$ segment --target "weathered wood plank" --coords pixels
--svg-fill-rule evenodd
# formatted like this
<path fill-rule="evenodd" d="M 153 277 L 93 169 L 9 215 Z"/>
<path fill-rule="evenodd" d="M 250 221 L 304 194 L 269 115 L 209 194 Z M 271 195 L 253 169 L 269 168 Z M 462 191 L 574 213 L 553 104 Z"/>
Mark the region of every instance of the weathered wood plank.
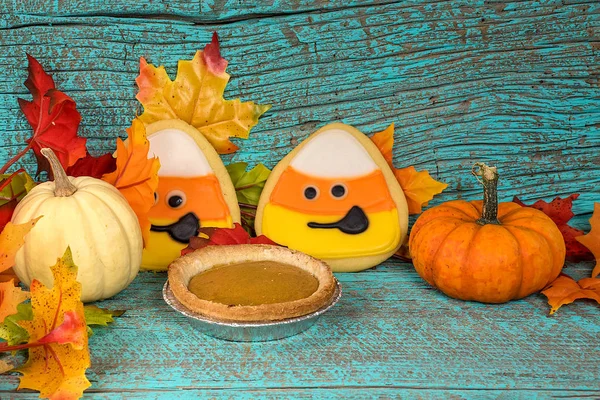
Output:
<path fill-rule="evenodd" d="M 207 43 L 213 30 L 218 30 L 232 77 L 226 96 L 274 104 L 247 141 L 237 141 L 242 150 L 224 160 L 262 162 L 271 167 L 303 138 L 329 121 L 340 120 L 371 134 L 395 122 L 398 147 L 394 162 L 399 166 L 413 165 L 430 170 L 436 178 L 449 183 L 449 190 L 431 204 L 458 197 L 473 198 L 481 191 L 468 172 L 474 160 L 495 162 L 502 170 L 501 198 L 508 201 L 516 193 L 526 200 L 582 192 L 574 208 L 577 226 L 586 228 L 594 201 L 600 201 L 600 4 L 593 1 L 434 1 L 402 2 L 282 1 L 251 5 L 235 0 L 125 2 L 120 0 L 43 2 L 11 0 L 0 20 L 0 165 L 19 151 L 30 132 L 15 99 L 28 96 L 22 82 L 26 79 L 25 51 L 35 56 L 54 76 L 60 88 L 76 100 L 83 117 L 81 131 L 95 154 L 114 150 L 114 137 L 121 136 L 138 109 L 134 83 L 140 55 L 174 73 L 177 60 L 190 57 Z M 206 396 L 352 398 L 402 396 L 436 398 L 600 396 L 598 305 L 584 302 L 561 309 L 555 317 L 546 317 L 548 307 L 540 294 L 510 304 L 495 306 L 451 300 L 427 286 L 409 265 L 391 261 L 382 266 L 359 274 L 339 274 L 345 290 L 341 303 L 312 329 L 296 337 L 272 343 L 250 344 L 224 342 L 201 335 L 165 305 L 159 292 L 166 275 L 142 273 L 127 291 L 101 305 L 129 310 L 111 328 L 98 328 L 90 341 L 93 364 L 89 376 L 93 383 L 91 397 L 173 398 Z M 0 397 L 35 398 L 35 393 L 14 393 L 19 378 L 14 374 L 0 378 Z M 578 278 L 590 274 L 591 263 L 569 266 L 566 272 Z M 33 173 L 33 156 L 21 163 Z"/>
<path fill-rule="evenodd" d="M 395 121 L 399 145 L 396 161 L 399 166 L 414 165 L 432 171 L 451 186 L 438 202 L 459 196 L 471 198 L 479 191 L 467 170 L 477 158 L 497 163 L 503 172 L 503 200 L 520 193 L 525 199 L 583 192 L 576 205 L 577 223 L 585 227 L 593 202 L 598 200 L 600 177 L 599 146 L 600 100 L 598 84 L 600 5 L 587 2 L 526 2 L 483 4 L 456 1 L 425 3 L 411 6 L 396 3 L 378 6 L 358 6 L 329 12 L 291 14 L 225 24 L 198 25 L 183 19 L 152 19 L 99 16 L 66 17 L 17 13 L 8 17 L 7 27 L 13 26 L 12 18 L 20 19 L 15 28 L 2 30 L 0 65 L 0 128 L 3 132 L 0 161 L 17 152 L 30 131 L 17 107 L 16 97 L 26 95 L 22 82 L 25 77 L 24 52 L 31 52 L 53 73 L 61 88 L 76 99 L 83 116 L 82 134 L 90 138 L 90 145 L 96 153 L 114 149 L 114 136 L 121 135 L 139 106 L 134 98 L 138 56 L 144 55 L 153 63 L 165 64 L 172 73 L 179 58 L 188 58 L 208 41 L 212 29 L 220 32 L 224 54 L 230 61 L 231 82 L 226 95 L 275 105 L 254 131 L 251 140 L 240 142 L 241 151 L 232 158 L 272 166 L 300 140 L 327 121 L 342 120 L 371 133 Z M 33 157 L 28 157 L 23 164 L 32 169 Z"/>
<path fill-rule="evenodd" d="M 423 393 L 428 397 L 439 398 L 455 393 L 469 398 L 508 395 L 512 398 L 524 398 L 540 393 L 580 396 L 600 396 L 600 371 L 596 368 L 600 354 L 600 327 L 597 323 L 598 305 L 584 302 L 563 308 L 553 317 L 546 316 L 549 309 L 544 296 L 534 295 L 523 300 L 502 305 L 489 305 L 452 300 L 427 286 L 418 276 L 410 264 L 390 261 L 376 269 L 357 274 L 337 274 L 344 292 L 340 303 L 313 327 L 304 333 L 284 340 L 264 343 L 233 343 L 207 337 L 192 329 L 188 323 L 165 304 L 160 295 L 160 289 L 166 278 L 165 274 L 142 273 L 126 291 L 99 305 L 128 311 L 109 328 L 98 327 L 90 340 L 93 364 L 88 375 L 93 384 L 93 393 L 101 396 L 120 391 L 128 396 L 175 396 L 174 389 L 207 391 L 217 396 L 225 389 L 239 397 L 251 397 L 260 391 L 273 390 L 272 397 L 285 392 L 321 398 L 348 395 L 342 388 L 351 388 L 359 399 L 361 394 Z M 18 383 L 16 374 L 0 379 L 0 393 L 12 394 Z M 589 274 L 591 264 L 568 266 L 568 272 L 577 278 Z"/>

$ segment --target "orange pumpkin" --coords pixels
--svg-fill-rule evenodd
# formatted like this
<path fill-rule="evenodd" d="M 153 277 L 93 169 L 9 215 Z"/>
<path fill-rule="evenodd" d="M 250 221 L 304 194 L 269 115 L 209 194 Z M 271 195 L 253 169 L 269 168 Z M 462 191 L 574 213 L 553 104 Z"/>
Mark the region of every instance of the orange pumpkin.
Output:
<path fill-rule="evenodd" d="M 409 248 L 413 263 L 420 276 L 430 284 L 451 297 L 488 303 L 501 303 L 527 296 L 542 289 L 559 275 L 565 260 L 565 245 L 562 235 L 554 222 L 541 211 L 509 202 L 497 204 L 497 186 L 498 176 L 496 168 L 478 162 L 473 169 L 473 174 L 481 178 L 484 189 L 484 200 L 467 202 L 462 200 L 451 201 L 425 211 L 417 220 L 412 229 L 409 241 Z"/>

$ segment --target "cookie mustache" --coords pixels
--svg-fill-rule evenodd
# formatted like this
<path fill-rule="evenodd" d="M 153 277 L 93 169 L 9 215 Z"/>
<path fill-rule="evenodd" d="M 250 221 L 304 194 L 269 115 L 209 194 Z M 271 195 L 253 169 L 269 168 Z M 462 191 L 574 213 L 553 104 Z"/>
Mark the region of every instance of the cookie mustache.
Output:
<path fill-rule="evenodd" d="M 199 235 L 200 222 L 199 218 L 194 213 L 190 212 L 183 216 L 176 222 L 172 224 L 163 226 L 159 225 L 151 225 L 151 231 L 158 232 L 167 232 L 171 238 L 176 241 L 183 244 L 188 244 L 191 237 Z"/>
<path fill-rule="evenodd" d="M 338 229 L 342 232 L 348 234 L 359 234 L 367 230 L 369 226 L 369 221 L 363 210 L 358 206 L 353 206 L 343 218 L 333 223 L 326 223 L 308 222 L 308 227 L 316 229 Z"/>

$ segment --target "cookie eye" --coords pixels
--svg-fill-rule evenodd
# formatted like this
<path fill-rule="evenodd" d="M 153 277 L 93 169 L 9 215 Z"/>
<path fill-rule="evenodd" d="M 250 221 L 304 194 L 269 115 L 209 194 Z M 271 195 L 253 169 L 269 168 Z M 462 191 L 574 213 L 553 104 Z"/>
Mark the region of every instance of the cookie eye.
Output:
<path fill-rule="evenodd" d="M 304 189 L 304 197 L 309 200 L 311 200 L 316 199 L 319 193 L 317 188 L 313 186 L 309 186 Z"/>
<path fill-rule="evenodd" d="M 159 196 L 157 192 L 154 192 L 154 204 L 156 205 L 158 202 Z"/>
<path fill-rule="evenodd" d="M 331 189 L 331 193 L 333 197 L 338 198 L 342 198 L 346 195 L 347 191 L 345 186 L 341 184 L 335 184 Z"/>
<path fill-rule="evenodd" d="M 186 201 L 186 194 L 179 190 L 173 190 L 167 194 L 166 201 L 170 208 L 176 209 L 180 208 L 185 205 Z"/>

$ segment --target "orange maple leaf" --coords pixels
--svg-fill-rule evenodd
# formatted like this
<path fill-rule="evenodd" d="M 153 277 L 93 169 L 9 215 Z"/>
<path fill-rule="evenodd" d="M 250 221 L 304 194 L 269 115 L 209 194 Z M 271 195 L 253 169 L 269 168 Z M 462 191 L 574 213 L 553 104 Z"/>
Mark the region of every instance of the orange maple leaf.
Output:
<path fill-rule="evenodd" d="M 593 254 L 596 260 L 596 264 L 592 272 L 591 278 L 596 278 L 600 273 L 600 203 L 594 203 L 594 211 L 590 220 L 591 229 L 589 233 L 585 235 L 576 237 L 576 240 L 588 248 Z"/>
<path fill-rule="evenodd" d="M 117 138 L 117 166 L 115 171 L 104 175 L 101 179 L 115 186 L 126 199 L 138 218 L 142 232 L 144 243 L 148 243 L 148 237 L 151 226 L 147 213 L 154 204 L 154 193 L 157 189 L 160 164 L 157 158 L 147 158 L 150 145 L 146 137 L 144 124 L 136 118 L 129 129 L 127 129 L 128 137 L 127 143 Z"/>
<path fill-rule="evenodd" d="M 35 219 L 24 224 L 15 225 L 10 222 L 9 221 L 0 234 L 0 272 L 3 272 L 14 265 L 14 259 L 17 252 L 24 243 L 25 237 L 41 217 Z"/>
<path fill-rule="evenodd" d="M 25 365 L 16 370 L 24 375 L 20 379 L 19 389 L 26 388 L 40 391 L 40 397 L 47 397 L 51 399 L 75 399 L 83 396 L 83 391 L 91 385 L 85 375 L 86 369 L 90 367 L 87 330 L 85 320 L 83 304 L 80 300 L 81 292 L 81 284 L 76 280 L 77 268 L 73 262 L 70 249 L 67 249 L 64 256 L 51 268 L 54 278 L 53 288 L 49 289 L 35 279 L 31 285 L 31 300 L 33 316 L 32 321 L 20 321 L 19 324 L 29 332 L 29 343 L 24 347 L 29 347 L 29 359 Z"/>
<path fill-rule="evenodd" d="M 558 278 L 548 285 L 541 293 L 547 297 L 549 305 L 551 306 L 550 315 L 554 314 L 561 306 L 571 303 L 578 299 L 589 299 L 594 300 L 600 304 L 600 279 L 596 278 L 584 278 L 576 282 L 569 276 L 561 274 Z"/>
<path fill-rule="evenodd" d="M 271 105 L 260 105 L 253 102 L 242 102 L 238 99 L 225 101 L 223 94 L 230 77 L 226 72 L 227 61 L 220 56 L 218 37 L 215 33 L 210 44 L 205 47 L 204 51 L 197 51 L 192 60 L 179 60 L 176 79 L 172 82 L 163 66 L 156 67 L 147 63 L 143 56 L 140 60 L 140 72 L 136 80 L 139 90 L 136 97 L 144 107 L 144 112 L 139 118 L 146 124 L 165 119 L 180 119 L 195 127 L 204 135 L 220 154 L 226 154 L 236 152 L 238 147 L 229 140 L 230 137 L 247 138 L 252 127 L 258 123 L 258 118 L 269 109 Z"/>
<path fill-rule="evenodd" d="M 448 185 L 435 180 L 429 175 L 428 171 L 418 171 L 412 166 L 400 169 L 395 168 L 393 164 L 394 124 L 391 124 L 388 128 L 373 135 L 371 139 L 376 145 L 392 170 L 404 192 L 410 214 L 418 214 L 422 212 L 422 207 L 426 205 L 435 195 L 440 193 L 447 188 Z"/>
<path fill-rule="evenodd" d="M 13 280 L 2 282 L 0 284 L 0 322 L 4 321 L 7 316 L 12 315 L 17 313 L 17 305 L 21 303 L 29 298 L 29 292 L 25 292 L 19 287 L 15 287 L 15 284 Z"/>

